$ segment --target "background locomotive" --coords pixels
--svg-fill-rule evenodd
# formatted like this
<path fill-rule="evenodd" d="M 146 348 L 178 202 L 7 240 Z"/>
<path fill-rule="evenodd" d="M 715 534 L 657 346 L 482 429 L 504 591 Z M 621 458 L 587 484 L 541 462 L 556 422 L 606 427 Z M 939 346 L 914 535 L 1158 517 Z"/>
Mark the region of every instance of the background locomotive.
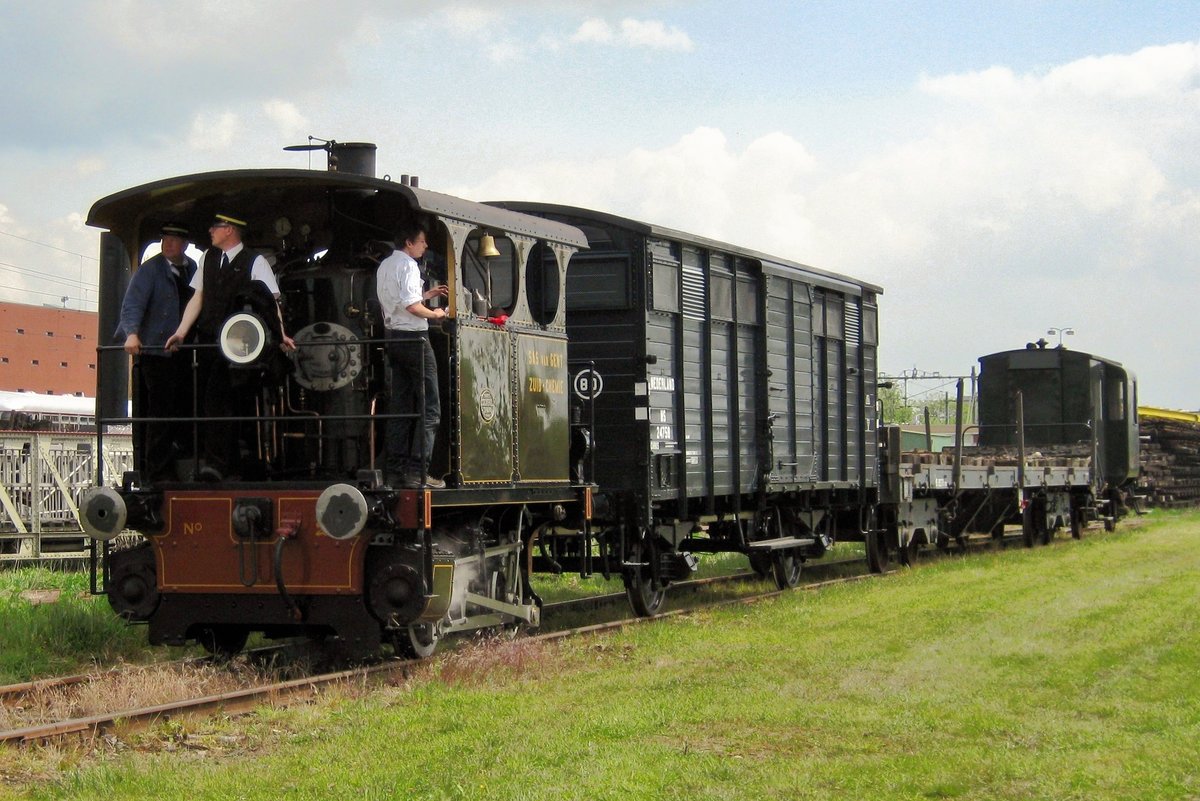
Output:
<path fill-rule="evenodd" d="M 237 651 L 250 631 L 331 639 L 349 652 L 371 652 L 387 639 L 400 651 L 424 656 L 449 632 L 538 621 L 539 600 L 529 584 L 530 572 L 544 570 L 621 575 L 635 610 L 651 615 L 661 607 L 667 585 L 690 574 L 698 552 L 739 552 L 782 588 L 797 584 L 803 560 L 822 555 L 838 539 L 866 540 L 876 569 L 938 536 L 967 497 L 943 498 L 902 468 L 898 447 L 880 451 L 876 421 L 877 286 L 749 250 L 601 213 L 544 204 L 476 204 L 374 176 L 374 146 L 329 143 L 330 170 L 243 170 L 185 176 L 136 187 L 96 202 L 87 221 L 101 229 L 101 335 L 109 338 L 128 278 L 167 219 L 201 230 L 218 210 L 236 209 L 250 224 L 247 243 L 271 259 L 283 293 L 285 325 L 300 347 L 293 361 L 281 363 L 260 309 L 249 303 L 225 325 L 221 347 L 255 391 L 240 419 L 246 481 L 144 483 L 136 470 L 109 488 L 102 477 L 83 505 L 89 531 L 106 545 L 93 567 L 116 612 L 133 621 L 146 621 L 154 644 L 198 640 L 214 650 Z M 374 299 L 375 268 L 403 224 L 416 220 L 430 229 L 429 272 L 450 287 L 448 322 L 433 338 L 444 407 L 431 473 L 446 477 L 445 490 L 404 490 L 384 485 L 380 460 L 387 382 L 381 323 Z M 104 423 L 123 422 L 129 380 L 126 354 L 112 346 L 100 354 L 98 405 Z M 1089 509 L 1095 481 L 1089 469 L 1072 497 Z M 128 527 L 142 535 L 136 547 L 116 549 L 106 544 Z M 1021 507 L 1039 492 L 1021 485 Z"/>

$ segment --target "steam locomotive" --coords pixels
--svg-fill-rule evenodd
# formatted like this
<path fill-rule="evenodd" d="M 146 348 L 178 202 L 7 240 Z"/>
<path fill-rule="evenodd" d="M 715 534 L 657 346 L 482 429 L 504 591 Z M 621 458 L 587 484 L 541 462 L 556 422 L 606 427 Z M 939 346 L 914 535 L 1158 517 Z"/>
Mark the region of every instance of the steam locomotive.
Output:
<path fill-rule="evenodd" d="M 660 611 L 668 587 L 694 571 L 697 553 L 737 552 L 783 589 L 799 582 L 802 564 L 846 539 L 865 541 L 874 570 L 911 557 L 922 546 L 1020 520 L 1034 533 L 1109 513 L 1105 494 L 1125 479 L 1101 475 L 1093 459 L 1062 473 L 1014 476 L 1007 487 L 947 485 L 910 464 L 877 425 L 878 286 L 759 252 L 598 212 L 548 204 L 471 202 L 423 189 L 415 178 L 376 178 L 374 145 L 328 142 L 328 170 L 260 169 L 185 175 L 132 188 L 97 201 L 87 222 L 101 229 L 100 330 L 104 342 L 115 328 L 124 288 L 166 221 L 181 221 L 200 231 L 216 213 L 235 209 L 249 224 L 246 244 L 269 258 L 281 288 L 284 325 L 298 346 L 290 361 L 280 354 L 269 315 L 250 299 L 225 322 L 219 347 L 248 393 L 233 419 L 243 466 L 240 480 L 199 481 L 197 465 L 180 465 L 180 480 L 147 482 L 138 470 L 98 481 L 81 506 L 94 546 L 93 581 L 121 617 L 148 624 L 151 643 L 200 642 L 212 651 L 237 652 L 251 632 L 322 639 L 351 654 L 373 653 L 386 641 L 400 653 L 426 657 L 448 633 L 538 623 L 541 604 L 529 577 L 540 571 L 621 577 L 633 609 L 648 616 Z M 381 456 L 389 387 L 382 320 L 375 297 L 375 270 L 401 228 L 416 221 L 429 230 L 429 280 L 449 286 L 447 321 L 432 333 L 443 409 L 429 473 L 445 478 L 446 489 L 407 489 L 386 484 Z M 98 367 L 98 428 L 127 422 L 131 365 L 121 347 L 102 347 Z M 1060 438 L 1095 452 L 1095 424 Z M 206 419 L 198 413 L 169 421 L 199 433 Z M 1094 389 L 1133 380 L 1115 371 Z M 199 344 L 175 354 L 195 363 Z M 136 533 L 132 547 L 115 545 L 128 530 Z"/>

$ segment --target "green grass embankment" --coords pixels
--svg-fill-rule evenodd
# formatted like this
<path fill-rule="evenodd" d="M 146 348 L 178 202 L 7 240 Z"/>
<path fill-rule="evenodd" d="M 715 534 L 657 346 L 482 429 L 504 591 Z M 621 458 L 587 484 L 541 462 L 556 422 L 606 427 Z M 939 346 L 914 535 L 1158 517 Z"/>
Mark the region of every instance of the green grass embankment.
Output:
<path fill-rule="evenodd" d="M 81 670 L 94 663 L 110 664 L 121 659 L 147 659 L 146 629 L 131 627 L 115 616 L 104 597 L 90 595 L 90 580 L 87 571 L 58 571 L 41 568 L 0 569 L 0 684 L 8 684 Z"/>
<path fill-rule="evenodd" d="M 54 751 L 0 755 L 10 778 L 23 777 L 18 791 L 37 798 L 352 799 L 415 798 L 540 799 L 1185 799 L 1200 796 L 1200 514 L 1163 514 L 1139 530 L 1105 535 L 1093 529 L 1084 541 L 942 560 L 877 581 L 859 582 L 630 629 L 621 633 L 547 646 L 516 642 L 447 655 L 402 686 L 350 693 L 298 709 L 266 711 L 242 720 L 178 723 L 132 741 L 132 746 L 89 754 Z"/>

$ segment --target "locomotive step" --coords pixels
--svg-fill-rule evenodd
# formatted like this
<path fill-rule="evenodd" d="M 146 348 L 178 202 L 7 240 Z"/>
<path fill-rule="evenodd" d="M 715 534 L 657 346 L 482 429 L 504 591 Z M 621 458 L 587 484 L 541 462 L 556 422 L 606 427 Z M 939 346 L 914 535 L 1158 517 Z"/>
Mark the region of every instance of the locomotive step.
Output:
<path fill-rule="evenodd" d="M 749 551 L 767 551 L 811 546 L 817 541 L 812 538 L 804 538 L 784 537 L 773 539 L 756 541 L 748 544 Z"/>

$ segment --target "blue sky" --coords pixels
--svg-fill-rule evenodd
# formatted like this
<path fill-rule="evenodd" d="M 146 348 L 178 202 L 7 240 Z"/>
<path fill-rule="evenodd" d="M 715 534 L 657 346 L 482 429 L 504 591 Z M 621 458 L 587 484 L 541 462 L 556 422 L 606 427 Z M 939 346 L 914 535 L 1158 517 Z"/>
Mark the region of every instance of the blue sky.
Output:
<path fill-rule="evenodd" d="M 244 166 L 306 166 L 307 158 L 280 150 L 309 136 L 378 142 L 380 173 L 421 175 L 423 185 L 474 199 L 537 199 L 589 206 L 711 236 L 883 284 L 881 359 L 884 369 L 966 373 L 981 353 L 1021 346 L 1053 327 L 1073 326 L 1072 346 L 1122 361 L 1140 374 L 1144 404 L 1200 408 L 1196 256 L 1200 249 L 1200 3 L 1015 3 L 520 2 L 195 2 L 20 0 L 0 6 L 0 299 L 93 308 L 97 233 L 81 223 L 94 200 L 129 186 L 176 174 Z"/>

